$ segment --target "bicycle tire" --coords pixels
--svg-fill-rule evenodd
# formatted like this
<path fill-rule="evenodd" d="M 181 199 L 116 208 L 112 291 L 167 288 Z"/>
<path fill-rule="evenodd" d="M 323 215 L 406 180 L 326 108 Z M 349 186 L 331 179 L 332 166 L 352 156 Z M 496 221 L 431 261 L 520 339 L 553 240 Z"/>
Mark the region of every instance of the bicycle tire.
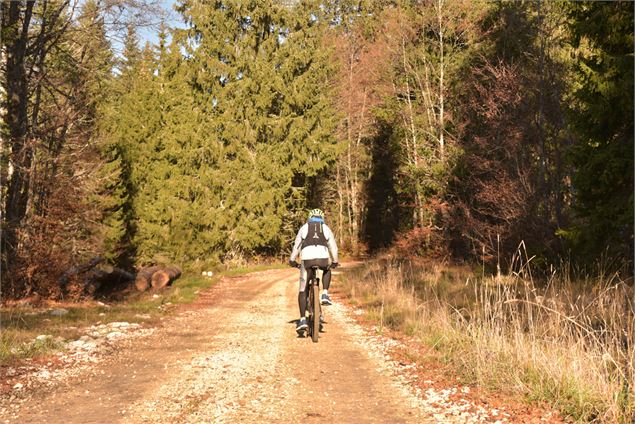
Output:
<path fill-rule="evenodd" d="M 307 287 L 307 301 L 308 319 L 307 321 L 308 327 L 306 330 L 306 334 L 307 332 L 308 336 L 312 336 L 312 320 L 314 315 L 313 312 L 313 300 L 312 298 L 313 294 L 311 290 L 310 289 L 310 284 L 311 282 L 309 280 L 309 287 Z"/>
<path fill-rule="evenodd" d="M 319 338 L 320 311 L 319 287 L 316 283 L 311 286 L 312 300 L 312 304 L 313 314 L 311 326 L 312 332 L 311 336 L 313 342 L 317 343 Z"/>

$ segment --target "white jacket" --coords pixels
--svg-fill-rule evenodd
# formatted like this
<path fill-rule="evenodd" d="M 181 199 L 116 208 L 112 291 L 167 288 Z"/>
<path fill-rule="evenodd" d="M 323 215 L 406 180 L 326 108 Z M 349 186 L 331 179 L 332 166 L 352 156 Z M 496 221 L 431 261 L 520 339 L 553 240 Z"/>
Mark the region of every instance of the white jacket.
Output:
<path fill-rule="evenodd" d="M 322 225 L 324 235 L 327 241 L 328 247 L 317 245 L 308 245 L 301 249 L 302 241 L 308 236 L 308 223 L 305 223 L 298 232 L 296 237 L 290 259 L 291 261 L 295 261 L 299 253 L 302 260 L 319 259 L 329 258 L 329 250 L 333 261 L 334 262 L 339 262 L 338 257 L 338 249 L 331 229 L 325 224 Z"/>

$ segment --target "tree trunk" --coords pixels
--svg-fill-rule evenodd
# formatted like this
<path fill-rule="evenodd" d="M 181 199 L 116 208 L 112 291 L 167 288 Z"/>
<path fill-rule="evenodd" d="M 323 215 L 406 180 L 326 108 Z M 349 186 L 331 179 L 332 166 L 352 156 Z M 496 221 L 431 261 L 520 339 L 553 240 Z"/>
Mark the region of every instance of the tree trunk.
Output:
<path fill-rule="evenodd" d="M 3 13 L 7 15 L 2 20 L 3 46 L 6 52 L 6 78 L 5 82 L 6 102 L 6 108 L 5 121 L 8 129 L 9 141 L 9 162 L 13 169 L 6 194 L 5 215 L 1 250 L 5 253 L 3 259 L 5 267 L 10 266 L 14 261 L 18 247 L 18 241 L 17 232 L 26 212 L 31 164 L 33 156 L 32 146 L 28 141 L 28 85 L 27 70 L 25 64 L 29 26 L 35 1 L 27 1 L 23 17 L 20 9 L 25 5 L 22 1 L 9 2 L 8 12 L 6 3 L 3 3 Z"/>
<path fill-rule="evenodd" d="M 440 54 L 439 63 L 439 105 L 438 134 L 440 157 L 441 161 L 445 162 L 445 139 L 444 141 L 445 124 L 444 105 L 445 107 L 444 90 L 445 63 L 444 50 L 443 25 L 443 18 L 442 13 L 444 4 L 444 0 L 439 0 L 437 5 L 438 7 L 438 18 L 439 50 Z"/>
<path fill-rule="evenodd" d="M 343 228 L 344 224 L 343 213 L 343 206 L 344 202 L 343 195 L 343 186 L 340 168 L 340 162 L 339 159 L 336 163 L 336 183 L 338 198 L 339 199 L 338 206 L 338 218 L 337 233 L 338 231 L 337 239 L 341 244 L 343 237 Z"/>

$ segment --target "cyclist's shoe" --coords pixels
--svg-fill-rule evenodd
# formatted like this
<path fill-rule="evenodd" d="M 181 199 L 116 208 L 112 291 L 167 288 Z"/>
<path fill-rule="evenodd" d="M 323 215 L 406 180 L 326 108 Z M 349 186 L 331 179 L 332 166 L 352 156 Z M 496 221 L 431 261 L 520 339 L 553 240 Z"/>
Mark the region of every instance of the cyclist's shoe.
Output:
<path fill-rule="evenodd" d="M 324 305 L 332 305 L 331 299 L 330 298 L 328 294 L 324 293 L 323 293 L 321 297 L 321 304 Z"/>
<path fill-rule="evenodd" d="M 303 333 L 308 327 L 307 322 L 305 317 L 301 317 L 303 318 L 299 319 L 296 325 L 296 331 L 299 333 Z"/>

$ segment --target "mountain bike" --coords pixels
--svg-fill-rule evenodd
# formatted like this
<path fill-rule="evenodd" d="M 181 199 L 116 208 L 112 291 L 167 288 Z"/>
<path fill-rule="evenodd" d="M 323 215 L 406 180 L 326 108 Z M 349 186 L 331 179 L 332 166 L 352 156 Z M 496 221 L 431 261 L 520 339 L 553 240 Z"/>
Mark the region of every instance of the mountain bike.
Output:
<path fill-rule="evenodd" d="M 313 342 L 318 342 L 322 322 L 321 321 L 322 314 L 321 303 L 319 295 L 320 279 L 317 271 L 321 269 L 319 265 L 314 265 L 306 270 L 307 276 L 307 284 L 304 292 L 307 298 L 307 310 L 309 314 L 307 318 L 308 330 L 308 334 L 311 338 Z M 299 335 L 304 336 L 307 331 L 305 330 L 300 330 Z M 296 263 L 291 265 L 299 269 L 302 267 Z M 329 270 L 330 266 L 325 269 Z"/>

